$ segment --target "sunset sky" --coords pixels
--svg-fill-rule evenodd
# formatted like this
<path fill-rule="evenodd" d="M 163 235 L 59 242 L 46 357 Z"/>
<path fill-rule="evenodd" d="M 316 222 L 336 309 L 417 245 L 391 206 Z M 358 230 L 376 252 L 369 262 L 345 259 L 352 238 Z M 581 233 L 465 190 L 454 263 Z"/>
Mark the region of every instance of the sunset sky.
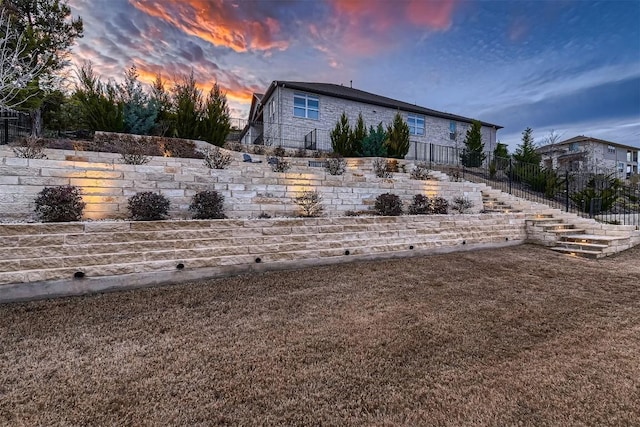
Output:
<path fill-rule="evenodd" d="M 553 129 L 565 139 L 582 134 L 640 147 L 640 1 L 561 1 L 289 0 L 285 1 L 235 0 L 68 0 L 74 14 L 83 17 L 86 35 L 73 47 L 74 63 L 91 60 L 101 77 L 120 79 L 125 69 L 135 63 L 143 82 L 151 82 L 158 71 L 167 79 L 194 71 L 196 78 L 207 90 L 216 79 L 227 94 L 233 117 L 247 118 L 251 93 L 263 93 L 272 80 L 283 80 L 350 84 L 359 89 L 430 108 L 504 125 L 497 138 L 514 148 L 520 141 L 522 129 L 531 126 L 538 143 Z"/>

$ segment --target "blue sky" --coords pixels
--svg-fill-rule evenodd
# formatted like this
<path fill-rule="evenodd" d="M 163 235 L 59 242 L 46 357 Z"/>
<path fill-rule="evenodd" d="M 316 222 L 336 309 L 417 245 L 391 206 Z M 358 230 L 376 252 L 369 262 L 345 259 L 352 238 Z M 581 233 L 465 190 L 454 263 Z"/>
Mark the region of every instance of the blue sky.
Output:
<path fill-rule="evenodd" d="M 285 80 L 350 84 L 356 88 L 427 107 L 503 125 L 497 137 L 513 149 L 520 142 L 521 132 L 528 126 L 534 129 L 535 141 L 540 142 L 553 130 L 565 139 L 581 134 L 640 147 L 640 1 L 504 1 L 342 0 L 233 1 L 213 0 L 69 0 L 74 15 L 81 15 L 85 22 L 85 35 L 74 48 L 73 61 L 77 64 L 89 59 L 102 77 L 120 79 L 125 69 L 135 63 L 143 81 L 150 82 L 158 72 L 167 80 L 193 71 L 200 84 L 207 90 L 216 80 L 227 93 L 233 116 L 246 118 L 252 92 L 264 92 L 272 80 Z"/>

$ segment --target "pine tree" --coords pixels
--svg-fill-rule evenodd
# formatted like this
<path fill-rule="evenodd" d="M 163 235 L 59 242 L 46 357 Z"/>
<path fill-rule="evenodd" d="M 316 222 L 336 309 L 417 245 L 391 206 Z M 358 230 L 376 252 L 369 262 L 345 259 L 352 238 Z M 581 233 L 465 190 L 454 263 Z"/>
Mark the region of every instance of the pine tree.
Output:
<path fill-rule="evenodd" d="M 332 148 L 334 152 L 343 156 L 346 157 L 352 156 L 350 140 L 351 140 L 351 132 L 348 117 L 344 111 L 330 134 Z"/>
<path fill-rule="evenodd" d="M 363 141 L 367 135 L 367 129 L 365 125 L 362 113 L 359 113 L 356 125 L 351 134 L 350 149 L 353 156 L 357 156 L 362 151 L 362 147 Z"/>
<path fill-rule="evenodd" d="M 123 85 L 119 87 L 124 110 L 124 132 L 141 135 L 149 135 L 155 124 L 158 113 L 158 107 L 154 100 L 149 98 L 143 89 L 141 84 L 138 80 L 138 74 L 135 65 L 125 71 L 125 80 Z"/>
<path fill-rule="evenodd" d="M 541 154 L 537 153 L 536 150 L 532 134 L 533 130 L 528 126 L 522 133 L 522 143 L 517 147 L 515 152 L 513 156 L 516 161 L 523 163 L 539 165 L 541 161 Z"/>
<path fill-rule="evenodd" d="M 192 70 L 189 76 L 184 76 L 181 82 L 176 83 L 173 89 L 173 94 L 175 109 L 175 136 L 188 139 L 195 139 L 199 137 L 198 132 L 202 106 L 202 93 L 196 86 L 194 74 Z"/>
<path fill-rule="evenodd" d="M 223 146 L 231 128 L 229 113 L 226 96 L 221 90 L 219 86 L 216 82 L 209 92 L 204 108 L 201 125 L 201 130 L 200 134 L 203 139 L 217 146 Z"/>
<path fill-rule="evenodd" d="M 468 167 L 477 167 L 481 166 L 486 157 L 484 150 L 484 144 L 482 141 L 481 129 L 483 125 L 478 121 L 473 121 L 471 126 L 467 131 L 464 143 L 465 147 L 460 155 L 460 159 L 463 166 Z"/>
<path fill-rule="evenodd" d="M 409 136 L 409 127 L 398 111 L 395 116 L 392 124 L 388 126 L 387 131 L 388 137 L 385 143 L 389 157 L 401 159 L 405 157 L 409 150 L 410 145 Z"/>
<path fill-rule="evenodd" d="M 73 97 L 79 104 L 82 112 L 81 121 L 90 131 L 101 131 L 120 132 L 124 129 L 123 105 L 118 96 L 117 88 L 111 83 L 102 83 L 99 77 L 95 75 L 91 63 L 87 62 L 79 69 L 77 74 L 79 82 L 74 93 Z"/>
<path fill-rule="evenodd" d="M 364 139 L 362 145 L 362 149 L 359 155 L 366 157 L 387 157 L 387 147 L 385 143 L 388 137 L 388 136 L 381 122 L 380 122 L 375 130 L 371 125 L 367 136 Z"/>
<path fill-rule="evenodd" d="M 172 135 L 175 133 L 174 125 L 175 121 L 171 96 L 166 90 L 162 76 L 157 74 L 151 88 L 151 99 L 157 107 L 158 111 L 154 130 L 154 134 L 161 136 Z"/>

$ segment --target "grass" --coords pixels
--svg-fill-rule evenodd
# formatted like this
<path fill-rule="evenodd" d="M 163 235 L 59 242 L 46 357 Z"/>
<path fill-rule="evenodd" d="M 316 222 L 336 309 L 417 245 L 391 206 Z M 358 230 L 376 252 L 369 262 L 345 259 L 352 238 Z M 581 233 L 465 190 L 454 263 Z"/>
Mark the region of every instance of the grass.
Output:
<path fill-rule="evenodd" d="M 20 425 L 484 425 L 491 426 L 520 425 L 639 425 L 640 415 L 640 247 L 600 261 L 569 258 L 537 246 L 525 245 L 511 248 L 250 275 L 169 287 L 0 306 L 0 425 Z"/>

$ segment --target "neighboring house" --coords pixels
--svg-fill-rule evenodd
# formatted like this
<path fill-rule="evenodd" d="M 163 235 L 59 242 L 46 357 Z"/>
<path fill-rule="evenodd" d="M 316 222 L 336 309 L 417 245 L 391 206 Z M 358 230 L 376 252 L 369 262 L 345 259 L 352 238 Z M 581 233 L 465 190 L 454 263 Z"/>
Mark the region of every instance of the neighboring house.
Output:
<path fill-rule="evenodd" d="M 344 111 L 348 115 L 350 126 L 354 126 L 361 112 L 367 128 L 382 123 L 385 127 L 392 122 L 396 112 L 400 113 L 409 126 L 411 147 L 406 159 L 435 160 L 446 157 L 454 163 L 458 161 L 457 149 L 463 147 L 465 134 L 474 119 L 433 110 L 352 88 L 334 84 L 279 81 L 273 81 L 264 94 L 253 94 L 248 123 L 241 136 L 243 144 L 260 144 L 331 151 L 330 133 Z M 482 136 L 486 151 L 490 152 L 495 148 L 497 131 L 503 126 L 482 122 Z"/>
<path fill-rule="evenodd" d="M 639 168 L 638 155 L 640 148 L 585 136 L 577 136 L 570 139 L 538 148 L 537 152 L 541 154 L 544 166 L 563 171 L 581 171 L 597 173 L 614 173 L 620 178 L 628 178 L 638 173 Z"/>

